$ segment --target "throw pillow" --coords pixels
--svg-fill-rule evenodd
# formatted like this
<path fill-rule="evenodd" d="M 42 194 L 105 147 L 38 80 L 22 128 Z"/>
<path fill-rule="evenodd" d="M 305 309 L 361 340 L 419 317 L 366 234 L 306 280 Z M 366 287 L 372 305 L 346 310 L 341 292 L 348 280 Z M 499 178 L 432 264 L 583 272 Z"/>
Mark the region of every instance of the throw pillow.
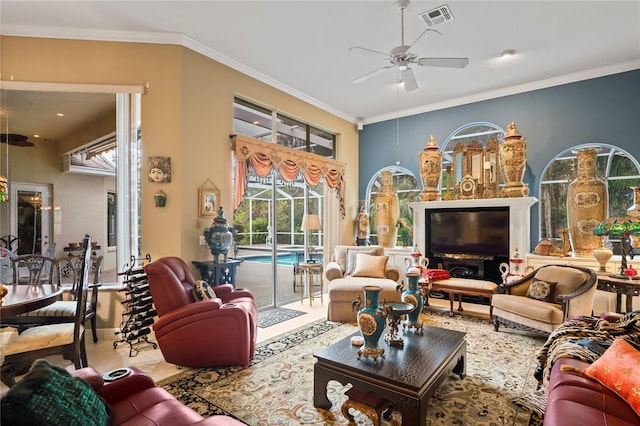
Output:
<path fill-rule="evenodd" d="M 346 267 L 344 275 L 352 275 L 355 269 L 356 261 L 356 256 L 358 253 L 362 253 L 371 255 L 375 255 L 377 251 L 376 249 L 366 248 L 351 248 L 347 250 L 347 258 Z"/>
<path fill-rule="evenodd" d="M 51 365 L 44 358 L 34 362 L 29 372 L 15 385 L 10 389 L 0 402 L 0 410 L 1 422 L 2 426 L 21 425 L 66 425 L 101 426 L 109 424 L 110 410 L 102 398 L 82 379 L 74 377 L 65 369 Z"/>
<path fill-rule="evenodd" d="M 431 281 L 442 280 L 450 278 L 450 274 L 448 270 L 440 269 L 426 269 L 426 268 L 421 270 L 421 278 L 427 278 Z"/>
<path fill-rule="evenodd" d="M 532 283 L 529 288 L 529 293 L 528 291 L 527 297 L 545 302 L 553 303 L 553 298 L 554 292 L 557 282 L 553 282 L 545 281 L 538 279 L 534 277 Z"/>
<path fill-rule="evenodd" d="M 197 280 L 194 285 L 192 291 L 195 301 L 199 301 L 216 298 L 216 294 L 212 287 L 205 281 L 201 280 Z"/>
<path fill-rule="evenodd" d="M 616 338 L 610 348 L 606 350 L 602 356 L 586 368 L 583 372 L 586 376 L 596 379 L 604 386 L 610 389 L 622 398 L 640 415 L 640 352 L 623 338 Z"/>
<path fill-rule="evenodd" d="M 388 259 L 388 256 L 376 256 L 368 254 L 358 253 L 357 252 L 355 269 L 351 275 L 355 277 L 385 278 L 385 270 Z"/>

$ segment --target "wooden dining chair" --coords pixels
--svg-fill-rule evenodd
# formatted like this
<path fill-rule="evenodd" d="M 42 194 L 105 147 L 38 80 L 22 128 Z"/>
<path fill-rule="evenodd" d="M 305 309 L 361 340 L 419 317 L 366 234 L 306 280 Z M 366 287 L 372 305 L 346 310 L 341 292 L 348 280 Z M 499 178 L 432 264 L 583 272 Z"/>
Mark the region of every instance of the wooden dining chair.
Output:
<path fill-rule="evenodd" d="M 30 326 L 70 322 L 74 322 L 79 291 L 81 281 L 84 256 L 79 254 L 66 256 L 57 260 L 58 267 L 63 285 L 65 280 L 64 276 L 71 278 L 71 285 L 68 291 L 71 299 L 67 300 L 60 300 L 38 309 L 10 318 L 4 318 L 3 323 L 17 328 L 22 331 Z M 98 343 L 97 328 L 97 314 L 98 290 L 101 285 L 100 278 L 100 272 L 103 256 L 91 255 L 89 275 L 93 277 L 88 287 L 87 303 L 83 325 L 90 321 L 94 343 Z"/>
<path fill-rule="evenodd" d="M 76 369 L 88 366 L 85 346 L 84 331 L 83 325 L 87 303 L 87 298 L 91 250 L 90 245 L 91 239 L 90 235 L 86 235 L 83 242 L 84 252 L 74 322 L 70 323 L 52 324 L 32 327 L 27 329 L 16 337 L 3 348 L 4 360 L 0 368 L 0 380 L 10 388 L 15 382 L 15 376 L 24 374 L 35 360 L 53 355 L 62 355 L 64 359 L 72 360 Z"/>
<path fill-rule="evenodd" d="M 57 261 L 55 258 L 37 254 L 26 254 L 13 257 L 13 275 L 15 284 L 32 284 L 55 283 L 57 278 L 55 274 L 57 270 Z"/>

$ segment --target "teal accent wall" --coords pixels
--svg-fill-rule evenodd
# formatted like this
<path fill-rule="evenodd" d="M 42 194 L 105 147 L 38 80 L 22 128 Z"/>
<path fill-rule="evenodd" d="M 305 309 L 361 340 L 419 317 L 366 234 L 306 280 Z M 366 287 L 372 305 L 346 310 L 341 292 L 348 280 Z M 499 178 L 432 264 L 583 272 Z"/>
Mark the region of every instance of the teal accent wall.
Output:
<path fill-rule="evenodd" d="M 467 123 L 479 121 L 492 122 L 504 128 L 513 121 L 522 135 L 527 138 L 527 168 L 524 181 L 529 184 L 530 195 L 539 198 L 537 193 L 540 176 L 544 168 L 557 154 L 574 145 L 600 142 L 618 146 L 640 161 L 640 69 L 628 72 L 572 83 L 421 114 L 365 125 L 360 134 L 359 174 L 359 199 L 365 198 L 367 184 L 373 175 L 380 169 L 397 163 L 413 172 L 419 181 L 418 154 L 424 147 L 432 133 L 440 147 L 455 129 Z M 532 244 L 538 241 L 538 204 L 532 208 Z M 428 97 L 428 89 L 423 96 Z"/>

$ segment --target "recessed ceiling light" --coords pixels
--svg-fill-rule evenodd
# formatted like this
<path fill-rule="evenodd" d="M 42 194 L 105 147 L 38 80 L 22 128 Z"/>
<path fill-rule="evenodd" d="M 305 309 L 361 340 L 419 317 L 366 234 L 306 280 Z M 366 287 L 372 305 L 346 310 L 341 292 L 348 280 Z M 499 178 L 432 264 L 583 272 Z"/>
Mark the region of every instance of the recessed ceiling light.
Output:
<path fill-rule="evenodd" d="M 34 138 L 38 138 L 41 136 L 38 134 L 34 134 L 33 136 Z"/>
<path fill-rule="evenodd" d="M 516 50 L 514 49 L 505 49 L 500 55 L 500 57 L 504 58 L 513 56 L 514 54 L 515 56 Z"/>
<path fill-rule="evenodd" d="M 63 117 L 64 115 L 64 113 L 57 113 L 56 115 L 59 117 Z"/>

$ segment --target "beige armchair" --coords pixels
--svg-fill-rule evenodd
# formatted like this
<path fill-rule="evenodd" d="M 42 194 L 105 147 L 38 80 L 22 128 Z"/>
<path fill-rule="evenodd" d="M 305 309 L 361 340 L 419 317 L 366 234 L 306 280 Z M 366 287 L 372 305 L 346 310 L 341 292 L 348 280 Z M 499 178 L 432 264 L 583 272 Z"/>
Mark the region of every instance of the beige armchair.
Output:
<path fill-rule="evenodd" d="M 352 246 L 340 245 L 335 247 L 333 256 L 325 268 L 325 277 L 328 283 L 328 321 L 356 321 L 357 312 L 352 309 L 353 302 L 359 296 L 363 297 L 363 285 L 380 285 L 382 290 L 379 296 L 380 302 L 384 300 L 391 301 L 399 301 L 401 295 L 398 289 L 400 274 L 396 267 L 388 263 L 388 257 L 384 255 L 384 248 L 380 246 Z"/>
<path fill-rule="evenodd" d="M 536 270 L 519 280 L 504 285 L 507 294 L 497 294 L 493 296 L 492 301 L 493 322 L 495 330 L 499 331 L 499 324 L 528 331 L 536 334 L 547 335 L 553 331 L 569 317 L 585 315 L 591 315 L 596 290 L 597 276 L 595 272 L 589 269 L 576 266 L 558 265 L 547 265 Z"/>

